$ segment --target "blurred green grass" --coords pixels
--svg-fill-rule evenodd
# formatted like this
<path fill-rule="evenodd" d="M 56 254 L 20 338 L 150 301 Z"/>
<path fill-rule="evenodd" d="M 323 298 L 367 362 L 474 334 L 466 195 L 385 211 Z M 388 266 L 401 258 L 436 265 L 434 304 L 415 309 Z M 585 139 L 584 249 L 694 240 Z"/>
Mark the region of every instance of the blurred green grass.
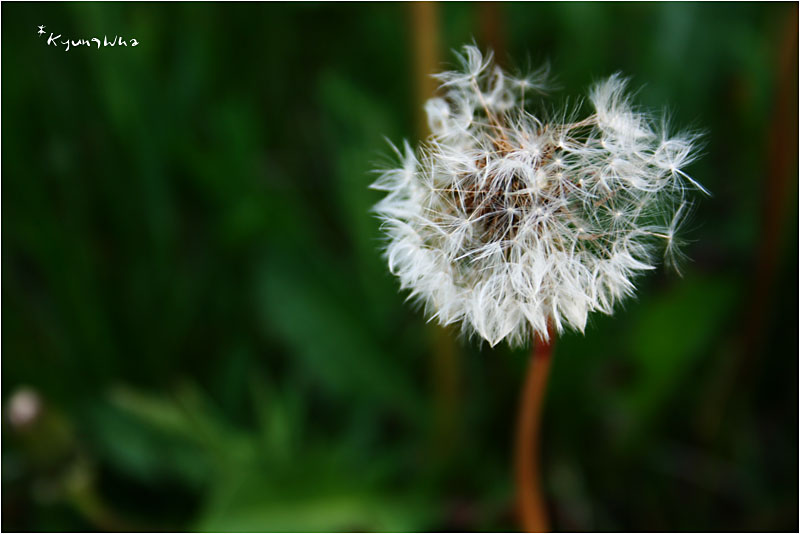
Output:
<path fill-rule="evenodd" d="M 367 189 L 373 169 L 391 155 L 386 140 L 414 139 L 412 21 L 404 4 L 4 3 L 2 8 L 2 103 L 3 515 L 3 530 L 417 531 L 422 530 L 512 530 L 510 456 L 516 399 L 527 354 L 456 340 L 454 366 L 442 372 L 435 356 L 452 333 L 441 333 L 405 301 L 379 255 L 379 225 L 368 211 L 380 195 Z M 690 171 L 715 194 L 697 204 L 683 278 L 664 269 L 643 280 L 639 294 L 613 317 L 594 317 L 586 335 L 569 334 L 559 341 L 544 419 L 545 488 L 558 530 L 797 530 L 797 257 L 796 48 L 786 51 L 786 29 L 797 22 L 794 3 L 498 4 L 508 63 L 551 61 L 561 89 L 554 97 L 584 95 L 589 82 L 619 70 L 630 76 L 642 106 L 669 111 L 673 124 L 705 130 L 705 155 Z M 439 6 L 441 56 L 480 35 L 484 21 L 476 4 L 448 3 Z M 118 33 L 139 39 L 138 48 L 57 50 L 35 34 L 40 24 L 74 39 Z M 28 426 L 9 422 L 9 399 L 23 387 L 32 388 L 44 403 L 40 415 Z M 780 107 L 784 79 L 791 107 Z M 781 56 L 795 57 L 787 73 Z"/>

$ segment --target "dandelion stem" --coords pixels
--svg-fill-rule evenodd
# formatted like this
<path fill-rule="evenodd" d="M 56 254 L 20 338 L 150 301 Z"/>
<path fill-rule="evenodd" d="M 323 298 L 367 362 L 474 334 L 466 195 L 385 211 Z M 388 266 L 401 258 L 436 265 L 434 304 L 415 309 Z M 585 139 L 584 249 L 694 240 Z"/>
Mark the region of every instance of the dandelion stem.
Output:
<path fill-rule="evenodd" d="M 517 488 L 516 503 L 518 517 L 523 531 L 530 532 L 547 532 L 549 527 L 546 508 L 540 484 L 541 472 L 539 459 L 540 451 L 540 426 L 543 401 L 547 383 L 555 338 L 551 329 L 548 342 L 539 337 L 534 342 L 519 408 L 515 449 L 515 475 Z"/>

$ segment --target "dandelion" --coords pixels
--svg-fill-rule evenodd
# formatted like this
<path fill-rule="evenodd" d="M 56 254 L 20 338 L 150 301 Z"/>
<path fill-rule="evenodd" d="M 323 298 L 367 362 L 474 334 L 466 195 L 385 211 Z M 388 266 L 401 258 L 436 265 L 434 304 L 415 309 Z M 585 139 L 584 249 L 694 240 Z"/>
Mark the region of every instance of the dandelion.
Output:
<path fill-rule="evenodd" d="M 687 132 L 670 136 L 665 121 L 656 121 L 634 107 L 626 93 L 626 80 L 617 74 L 592 86 L 588 98 L 593 113 L 579 120 L 579 107 L 536 115 L 527 109 L 546 86 L 546 71 L 513 77 L 495 65 L 491 53 L 484 56 L 475 46 L 465 46 L 460 70 L 438 74 L 441 95 L 428 101 L 425 107 L 432 135 L 415 150 L 407 143 L 397 153 L 402 165 L 383 171 L 372 187 L 387 193 L 375 208 L 387 238 L 385 253 L 390 268 L 413 299 L 422 303 L 431 317 L 443 325 L 459 323 L 468 335 L 476 334 L 493 346 L 506 339 L 512 347 L 527 343 L 535 335 L 548 340 L 552 328 L 561 333 L 566 327 L 583 332 L 590 312 L 612 313 L 616 303 L 634 294 L 637 275 L 654 268 L 661 251 L 670 262 L 680 254 L 675 232 L 691 207 L 687 197 L 690 189 L 706 190 L 682 170 L 696 158 L 696 136 Z"/>
<path fill-rule="evenodd" d="M 547 531 L 547 514 L 538 480 L 539 422 L 553 346 L 552 335 L 568 328 L 583 332 L 590 312 L 612 313 L 617 302 L 634 294 L 636 277 L 655 267 L 661 253 L 670 264 L 680 258 L 678 230 L 690 209 L 690 190 L 707 191 L 683 170 L 696 158 L 697 137 L 690 133 L 670 134 L 666 124 L 635 108 L 626 92 L 627 80 L 616 74 L 594 85 L 589 92 L 590 115 L 580 118 L 580 105 L 535 115 L 528 108 L 546 86 L 546 69 L 517 78 L 496 67 L 491 54 L 484 55 L 474 46 L 465 46 L 460 70 L 438 74 L 441 95 L 428 101 L 425 108 L 432 133 L 415 151 L 408 143 L 396 152 L 402 163 L 396 168 L 383 170 L 372 187 L 387 193 L 375 208 L 387 238 L 385 254 L 389 267 L 412 298 L 422 303 L 431 317 L 443 325 L 460 323 L 465 334 L 479 336 L 493 346 L 506 339 L 513 347 L 536 339 L 520 402 L 514 458 L 517 489 L 517 509 L 525 531 Z"/>

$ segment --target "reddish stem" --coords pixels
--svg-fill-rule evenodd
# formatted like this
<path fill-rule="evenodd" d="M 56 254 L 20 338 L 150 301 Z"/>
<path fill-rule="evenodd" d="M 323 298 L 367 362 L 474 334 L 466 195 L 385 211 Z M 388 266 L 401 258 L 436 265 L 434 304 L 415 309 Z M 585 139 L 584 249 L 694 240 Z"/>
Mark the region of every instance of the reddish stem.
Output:
<path fill-rule="evenodd" d="M 548 342 L 537 336 L 532 351 L 519 408 L 515 449 L 515 475 L 517 488 L 516 503 L 518 516 L 523 532 L 545 532 L 549 530 L 547 512 L 540 484 L 541 472 L 539 459 L 540 451 L 540 426 L 543 401 L 547 383 L 555 338 L 551 331 Z"/>

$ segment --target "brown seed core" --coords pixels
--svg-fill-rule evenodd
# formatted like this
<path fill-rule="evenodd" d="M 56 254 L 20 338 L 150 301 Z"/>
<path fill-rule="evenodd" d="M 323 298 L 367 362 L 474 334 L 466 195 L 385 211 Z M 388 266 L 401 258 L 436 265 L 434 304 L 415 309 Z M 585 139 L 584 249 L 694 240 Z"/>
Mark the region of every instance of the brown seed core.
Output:
<path fill-rule="evenodd" d="M 501 180 L 494 176 L 484 174 L 485 161 L 476 161 L 477 172 L 462 178 L 461 183 L 469 184 L 466 189 L 453 191 L 455 204 L 461 206 L 468 217 L 479 224 L 481 240 L 485 243 L 511 239 L 517 234 L 520 222 L 527 213 L 537 205 L 544 205 L 548 203 L 546 196 L 537 195 L 531 191 L 532 184 L 528 184 L 520 174 L 513 174 Z M 543 155 L 533 169 L 534 173 L 552 157 L 557 147 L 549 144 L 543 149 Z M 496 146 L 500 155 L 508 154 L 513 149 L 502 139 Z"/>

